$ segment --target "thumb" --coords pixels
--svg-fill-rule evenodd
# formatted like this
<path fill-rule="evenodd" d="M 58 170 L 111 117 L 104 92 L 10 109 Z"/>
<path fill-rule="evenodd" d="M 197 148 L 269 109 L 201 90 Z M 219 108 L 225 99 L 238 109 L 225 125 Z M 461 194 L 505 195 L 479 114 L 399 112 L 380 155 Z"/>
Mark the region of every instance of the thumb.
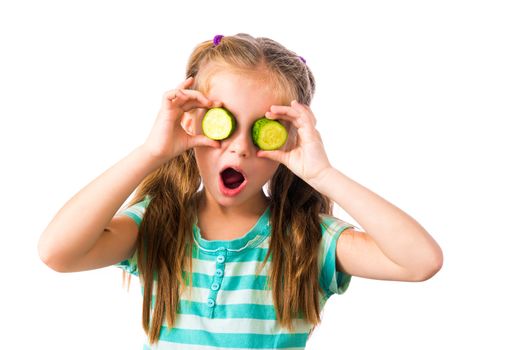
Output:
<path fill-rule="evenodd" d="M 190 137 L 189 144 L 188 146 L 191 147 L 207 146 L 216 148 L 220 147 L 220 142 L 213 140 L 209 138 L 204 135 L 197 135 Z"/>
<path fill-rule="evenodd" d="M 257 150 L 257 156 L 265 158 L 285 164 L 286 152 L 280 150 L 276 150 L 268 151 L 259 150 L 258 152 Z"/>

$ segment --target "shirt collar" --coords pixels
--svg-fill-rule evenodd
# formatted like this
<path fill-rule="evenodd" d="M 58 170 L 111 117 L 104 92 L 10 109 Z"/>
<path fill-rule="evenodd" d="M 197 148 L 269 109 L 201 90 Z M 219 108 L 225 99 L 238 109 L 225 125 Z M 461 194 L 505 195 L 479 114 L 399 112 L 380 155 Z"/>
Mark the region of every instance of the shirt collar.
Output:
<path fill-rule="evenodd" d="M 246 234 L 239 238 L 232 240 L 207 240 L 202 237 L 198 224 L 198 218 L 193 227 L 193 234 L 196 245 L 202 250 L 209 252 L 215 252 L 227 250 L 231 252 L 239 252 L 247 248 L 253 248 L 259 245 L 269 234 L 271 230 L 270 221 L 270 209 L 269 205 L 256 223 Z"/>

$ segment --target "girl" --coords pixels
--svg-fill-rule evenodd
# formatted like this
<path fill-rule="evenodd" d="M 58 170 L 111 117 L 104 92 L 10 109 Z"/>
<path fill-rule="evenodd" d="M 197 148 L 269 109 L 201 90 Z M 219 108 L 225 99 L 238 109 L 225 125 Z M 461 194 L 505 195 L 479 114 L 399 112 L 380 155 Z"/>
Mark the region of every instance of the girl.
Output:
<path fill-rule="evenodd" d="M 115 265 L 139 277 L 143 288 L 143 327 L 148 336 L 146 348 L 166 349 L 255 348 L 304 348 L 309 334 L 320 321 L 320 312 L 330 295 L 345 292 L 352 276 L 386 280 L 423 281 L 434 275 L 442 266 L 442 253 L 437 243 L 413 218 L 334 168 L 330 163 L 315 125 L 316 119 L 309 107 L 315 88 L 313 75 L 303 59 L 272 40 L 240 34 L 229 37 L 218 36 L 199 45 L 191 55 L 186 72 L 187 79 L 176 89 L 165 93 L 159 114 L 146 141 L 70 199 L 46 228 L 39 242 L 39 255 L 48 266 L 60 272 L 81 271 Z M 262 151 L 253 144 L 251 125 L 261 116 L 280 120 L 290 135 L 281 150 Z M 203 136 L 201 123 L 204 113 L 213 106 L 227 109 L 236 120 L 236 130 L 221 142 Z M 363 226 L 362 230 L 331 216 L 333 200 Z M 118 211 L 136 188 L 135 194 L 125 211 Z"/>

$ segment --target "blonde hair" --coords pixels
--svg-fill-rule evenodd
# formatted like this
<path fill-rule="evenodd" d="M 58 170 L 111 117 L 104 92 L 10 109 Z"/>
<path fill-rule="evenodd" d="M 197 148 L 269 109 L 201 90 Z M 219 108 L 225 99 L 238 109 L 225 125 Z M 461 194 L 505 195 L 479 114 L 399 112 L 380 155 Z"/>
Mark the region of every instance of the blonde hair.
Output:
<path fill-rule="evenodd" d="M 198 191 L 201 181 L 193 151 L 189 149 L 147 176 L 139 186 L 129 206 L 138 203 L 148 196 L 150 200 L 139 229 L 137 252 L 139 273 L 144 282 L 142 323 L 151 343 L 158 341 L 162 324 L 165 318 L 169 327 L 174 327 L 180 295 L 187 286 L 192 286 L 192 281 L 183 278 L 183 271 L 191 278 L 193 241 L 192 229 L 197 217 Z M 319 193 L 281 164 L 270 181 L 268 191 L 270 205 L 272 229 L 269 248 L 263 264 L 272 258 L 269 279 L 278 323 L 291 331 L 293 318 L 303 318 L 315 327 L 320 321 L 319 292 L 323 292 L 319 285 L 318 252 L 321 240 L 320 213 L 332 214 L 332 200 Z M 217 46 L 210 40 L 197 46 L 190 57 L 186 72 L 187 77 L 195 77 L 196 88 L 205 90 L 210 76 L 216 67 L 235 70 L 257 74 L 289 100 L 294 99 L 309 106 L 315 89 L 315 83 L 312 73 L 299 56 L 273 40 L 266 38 L 254 38 L 246 34 L 223 37 Z M 156 283 L 156 296 L 152 318 L 150 313 L 155 279 Z"/>

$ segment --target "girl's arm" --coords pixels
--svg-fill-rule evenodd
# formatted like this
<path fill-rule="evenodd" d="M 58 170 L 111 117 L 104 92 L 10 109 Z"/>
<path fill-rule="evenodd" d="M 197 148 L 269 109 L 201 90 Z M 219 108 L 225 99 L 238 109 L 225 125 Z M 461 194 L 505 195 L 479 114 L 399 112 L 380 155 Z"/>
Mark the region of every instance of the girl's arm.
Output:
<path fill-rule="evenodd" d="M 442 267 L 443 255 L 439 246 L 422 226 L 407 214 L 376 194 L 346 176 L 331 166 L 328 159 L 319 132 L 315 129 L 316 119 L 309 107 L 293 101 L 290 106 L 272 106 L 266 117 L 273 119 L 280 119 L 290 122 L 294 128 L 284 149 L 275 151 L 258 151 L 257 155 L 278 161 L 283 164 L 318 191 L 336 202 L 361 225 L 365 232 L 361 232 L 349 229 L 344 231 L 338 239 L 336 252 L 337 268 L 341 271 L 351 275 L 368 278 L 407 281 L 419 281 L 427 279 L 434 275 Z"/>
<path fill-rule="evenodd" d="M 202 146 L 219 147 L 219 143 L 201 135 L 190 135 L 185 130 L 191 122 L 188 112 L 197 108 L 219 107 L 220 103 L 209 100 L 198 91 L 189 89 L 193 82 L 193 78 L 189 78 L 176 89 L 166 92 L 162 99 L 162 106 L 146 142 L 90 183 L 66 203 L 56 215 L 42 234 L 38 244 L 39 255 L 44 262 L 55 270 L 65 272 L 86 270 L 111 265 L 129 257 L 136 243 L 138 229 L 132 219 L 122 216 L 114 217 L 125 201 L 144 178 L 151 172 L 191 147 Z"/>
<path fill-rule="evenodd" d="M 415 220 L 403 211 L 373 192 L 349 178 L 335 168 L 331 167 L 326 169 L 316 178 L 311 180 L 310 184 L 318 191 L 326 195 L 337 203 L 361 225 L 365 232 L 346 229 L 341 235 L 337 243 L 337 261 L 339 270 L 351 275 L 377 279 L 409 281 L 420 281 L 427 280 L 440 270 L 443 262 L 443 255 L 439 246 L 424 228 Z"/>
<path fill-rule="evenodd" d="M 117 218 L 109 225 L 113 217 L 125 201 L 142 180 L 153 170 L 157 167 L 143 147 L 139 147 L 94 180 L 72 197 L 58 212 L 41 235 L 38 245 L 38 251 L 41 258 L 45 263 L 56 271 L 65 272 L 77 271 L 104 266 L 124 260 L 131 250 L 135 243 L 138 229 L 131 224 L 132 220 L 125 221 L 124 217 Z M 99 249 L 93 254 L 88 254 L 102 236 L 104 249 Z M 90 259 L 84 259 L 87 255 L 97 255 Z"/>

